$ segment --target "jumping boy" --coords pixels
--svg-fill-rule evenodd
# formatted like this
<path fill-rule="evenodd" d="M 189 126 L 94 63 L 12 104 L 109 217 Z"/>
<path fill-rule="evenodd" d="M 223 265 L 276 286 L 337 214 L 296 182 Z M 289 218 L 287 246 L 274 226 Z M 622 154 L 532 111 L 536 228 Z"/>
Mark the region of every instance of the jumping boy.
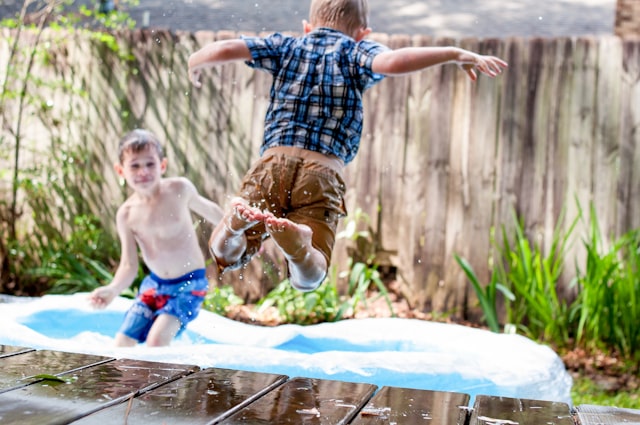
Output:
<path fill-rule="evenodd" d="M 477 71 L 492 77 L 497 76 L 508 64 L 497 57 L 480 55 L 457 47 L 410 47 L 394 50 L 365 38 L 369 33 L 367 0 L 311 0 L 309 22 L 303 21 L 303 37 L 294 37 L 277 33 L 264 37 L 244 37 L 210 43 L 191 55 L 188 63 L 190 80 L 197 87 L 201 86 L 201 74 L 204 69 L 236 61 L 245 61 L 251 67 L 271 73 L 273 77 L 260 157 L 243 178 L 240 189 L 210 239 L 210 248 L 220 270 L 235 268 L 247 262 L 258 249 L 263 239 L 270 236 L 286 257 L 291 285 L 302 291 L 309 291 L 318 287 L 324 279 L 330 262 L 338 220 L 345 215 L 343 167 L 353 159 L 358 150 L 362 128 L 362 93 L 387 76 L 401 75 L 448 63 L 458 64 L 474 82 L 477 78 Z"/>
<path fill-rule="evenodd" d="M 117 296 L 132 284 L 138 273 L 138 247 L 146 266 L 152 271 L 141 283 L 138 297 L 126 314 L 123 323 L 115 338 L 116 346 L 132 346 L 140 342 L 146 342 L 148 346 L 166 346 L 186 327 L 188 323 L 197 317 L 208 288 L 208 281 L 205 275 L 205 259 L 196 234 L 192 218 L 193 211 L 214 225 L 218 224 L 223 216 L 223 210 L 215 203 L 199 195 L 193 183 L 184 177 L 162 178 L 168 165 L 161 144 L 153 133 L 139 129 L 126 134 L 119 143 L 119 162 L 114 165 L 116 173 L 126 181 L 133 193 L 118 209 L 116 219 L 117 229 L 121 244 L 121 259 L 112 282 L 108 285 L 96 289 L 89 295 L 90 303 L 97 308 L 104 308 Z"/>

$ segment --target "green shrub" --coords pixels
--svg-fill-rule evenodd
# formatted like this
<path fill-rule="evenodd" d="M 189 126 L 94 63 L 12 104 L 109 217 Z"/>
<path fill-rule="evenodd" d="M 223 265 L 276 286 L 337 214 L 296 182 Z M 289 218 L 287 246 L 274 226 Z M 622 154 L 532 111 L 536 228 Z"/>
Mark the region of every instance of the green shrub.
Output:
<path fill-rule="evenodd" d="M 637 358 L 640 345 L 640 278 L 640 231 L 636 229 L 628 232 L 612 242 L 608 248 L 601 234 L 595 211 L 592 207 L 588 238 L 584 240 L 587 256 L 584 271 L 576 267 L 578 293 L 575 310 L 578 324 L 576 331 L 576 343 L 587 348 L 613 347 L 628 358 Z"/>
<path fill-rule="evenodd" d="M 350 261 L 350 268 L 346 273 L 348 277 L 348 293 L 342 297 L 338 290 L 338 273 L 335 267 L 331 267 L 328 276 L 320 287 L 313 291 L 302 292 L 293 288 L 287 279 L 281 282 L 262 299 L 258 303 L 258 311 L 260 312 L 272 306 L 276 308 L 281 320 L 285 323 L 292 323 L 306 325 L 324 322 L 333 322 L 343 319 L 348 312 L 352 314 L 360 304 L 367 305 L 367 296 L 373 285 L 380 296 L 386 298 L 391 314 L 395 316 L 388 292 L 380 278 L 375 266 L 369 266 L 363 263 Z"/>
<path fill-rule="evenodd" d="M 507 322 L 514 324 L 524 334 L 531 338 L 553 343 L 557 346 L 566 346 L 570 339 L 570 311 L 567 301 L 558 296 L 558 284 L 565 265 L 566 253 L 570 243 L 570 238 L 578 221 L 578 217 L 573 221 L 566 232 L 561 229 L 564 222 L 561 215 L 553 234 L 549 252 L 545 253 L 539 244 L 532 244 L 525 234 L 522 220 L 518 220 L 514 215 L 514 235 L 511 241 L 502 227 L 502 245 L 498 247 L 499 258 L 495 262 L 497 280 L 510 290 L 514 297 L 505 302 Z"/>
<path fill-rule="evenodd" d="M 329 278 L 314 291 L 304 292 L 297 290 L 290 285 L 289 280 L 285 279 L 281 282 L 263 298 L 258 303 L 258 311 L 261 312 L 270 307 L 275 307 L 282 322 L 307 325 L 324 322 L 333 322 L 341 319 L 346 309 L 346 304 L 342 303 L 335 284 Z"/>
<path fill-rule="evenodd" d="M 32 248 L 38 247 L 39 253 L 34 252 L 40 260 L 40 264 L 24 270 L 25 275 L 31 279 L 45 281 L 48 288 L 45 292 L 59 294 L 66 294 L 78 292 L 88 292 L 111 281 L 113 277 L 111 271 L 115 265 L 111 259 L 119 257 L 118 244 L 104 229 L 97 218 L 88 216 L 75 216 L 73 229 L 68 238 L 58 234 L 51 238 L 45 238 L 43 234 L 38 235 L 37 242 L 32 244 Z"/>
<path fill-rule="evenodd" d="M 478 298 L 487 324 L 492 331 L 500 331 L 497 295 L 502 294 L 504 299 L 506 322 L 514 324 L 519 332 L 535 340 L 550 343 L 558 350 L 576 349 L 616 351 L 628 360 L 635 361 L 639 359 L 640 333 L 640 229 L 632 230 L 611 242 L 608 246 L 600 231 L 595 209 L 591 207 L 588 236 L 582 241 L 586 251 L 584 271 L 576 265 L 576 274 L 572 281 L 576 285 L 577 293 L 575 300 L 569 301 L 558 296 L 558 283 L 566 261 L 567 248 L 576 225 L 583 216 L 581 208 L 566 232 L 560 231 L 560 224 L 556 227 L 549 252 L 545 254 L 539 245 L 531 244 L 523 229 L 522 221 L 516 219 L 513 239 L 508 237 L 503 226 L 501 244 L 496 244 L 492 232 L 491 241 L 495 248 L 495 257 L 490 259 L 493 265 L 490 282 L 482 286 L 469 263 L 456 255 L 456 260 L 470 281 Z"/>
<path fill-rule="evenodd" d="M 239 297 L 235 293 L 232 285 L 224 285 L 222 286 L 217 286 L 209 290 L 203 302 L 203 308 L 222 316 L 225 316 L 229 307 L 233 305 L 241 305 L 245 302 Z"/>

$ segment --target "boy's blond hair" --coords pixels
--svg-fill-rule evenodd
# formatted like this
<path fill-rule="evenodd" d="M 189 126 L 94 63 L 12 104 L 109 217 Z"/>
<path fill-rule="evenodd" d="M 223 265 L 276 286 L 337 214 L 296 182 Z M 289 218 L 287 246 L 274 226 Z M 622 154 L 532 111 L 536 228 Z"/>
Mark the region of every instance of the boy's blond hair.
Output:
<path fill-rule="evenodd" d="M 120 140 L 118 148 L 118 155 L 120 163 L 123 163 L 125 153 L 130 152 L 140 152 L 150 147 L 156 150 L 160 159 L 164 159 L 164 154 L 162 146 L 159 140 L 152 132 L 141 129 L 137 129 L 128 133 Z"/>
<path fill-rule="evenodd" d="M 326 26 L 336 29 L 349 35 L 360 29 L 368 27 L 368 0 L 312 0 L 310 10 L 309 18 L 311 23 L 317 26 Z"/>

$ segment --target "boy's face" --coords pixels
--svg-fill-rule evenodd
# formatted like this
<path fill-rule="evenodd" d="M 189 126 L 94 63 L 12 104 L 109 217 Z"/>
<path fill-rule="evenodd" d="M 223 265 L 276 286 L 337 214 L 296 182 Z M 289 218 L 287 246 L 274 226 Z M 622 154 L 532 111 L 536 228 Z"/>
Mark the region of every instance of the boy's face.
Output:
<path fill-rule="evenodd" d="M 136 191 L 147 191 L 155 188 L 160 181 L 166 169 L 167 159 L 160 159 L 156 150 L 150 145 L 138 152 L 128 151 L 124 152 L 122 163 L 117 163 L 114 167 L 119 176 L 124 178 L 129 186 Z"/>

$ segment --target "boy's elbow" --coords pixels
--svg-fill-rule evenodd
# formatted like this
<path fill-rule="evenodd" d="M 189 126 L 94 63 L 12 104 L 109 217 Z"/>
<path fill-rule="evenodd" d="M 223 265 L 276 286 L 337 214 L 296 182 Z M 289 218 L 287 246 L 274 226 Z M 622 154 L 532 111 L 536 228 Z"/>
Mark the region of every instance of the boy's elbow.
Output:
<path fill-rule="evenodd" d="M 211 53 L 214 61 L 222 62 L 222 63 L 239 60 L 247 60 L 251 58 L 250 52 L 244 41 L 239 39 L 232 40 L 226 40 L 216 43 L 215 48 Z"/>
<path fill-rule="evenodd" d="M 383 53 L 376 56 L 373 60 L 371 68 L 374 73 L 384 75 L 389 75 L 388 68 L 389 70 L 389 64 L 388 66 L 389 61 L 385 54 Z"/>
<path fill-rule="evenodd" d="M 405 74 L 406 70 L 404 68 L 402 61 L 397 58 L 396 56 L 389 54 L 382 53 L 374 58 L 372 65 L 372 71 L 378 74 L 390 76 L 397 75 Z"/>

